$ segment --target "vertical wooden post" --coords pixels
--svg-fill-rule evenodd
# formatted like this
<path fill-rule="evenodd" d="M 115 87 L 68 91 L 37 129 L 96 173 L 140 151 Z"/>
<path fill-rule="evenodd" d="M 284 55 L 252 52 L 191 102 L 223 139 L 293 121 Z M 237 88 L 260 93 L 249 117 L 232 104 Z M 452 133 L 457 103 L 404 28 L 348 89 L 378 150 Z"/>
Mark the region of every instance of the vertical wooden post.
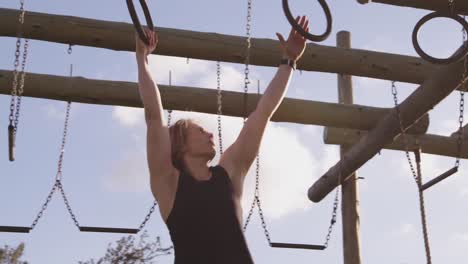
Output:
<path fill-rule="evenodd" d="M 343 237 L 343 244 L 344 264 L 360 264 L 361 262 L 360 250 L 359 227 L 360 223 L 358 201 L 358 190 L 357 183 L 358 177 L 355 171 L 342 186 L 342 215 Z M 353 104 L 353 93 L 352 78 L 350 75 L 338 74 L 338 91 L 339 103 L 344 104 Z M 350 32 L 344 31 L 337 32 L 337 47 L 342 48 L 351 48 Z M 339 151 L 342 159 L 349 147 L 341 146 Z"/>

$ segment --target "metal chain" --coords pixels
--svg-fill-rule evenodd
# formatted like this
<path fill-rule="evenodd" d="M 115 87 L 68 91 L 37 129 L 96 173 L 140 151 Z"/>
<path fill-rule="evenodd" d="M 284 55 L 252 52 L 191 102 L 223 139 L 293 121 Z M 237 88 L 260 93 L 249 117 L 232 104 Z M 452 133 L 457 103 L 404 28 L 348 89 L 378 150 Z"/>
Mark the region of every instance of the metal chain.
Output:
<path fill-rule="evenodd" d="M 157 201 L 155 200 L 147 215 L 146 215 L 144 220 L 143 221 L 140 225 L 137 232 L 138 233 L 145 227 L 147 223 L 150 219 L 155 210 L 157 205 L 158 205 Z M 171 125 L 172 111 L 172 110 L 167 110 L 168 112 L 167 121 L 167 125 L 168 129 Z M 169 86 L 172 86 L 172 73 L 173 72 L 169 71 Z M 188 58 L 187 59 L 188 61 Z"/>
<path fill-rule="evenodd" d="M 62 138 L 59 158 L 58 163 L 57 175 L 56 176 L 55 183 L 47 197 L 46 201 L 43 205 L 40 211 L 31 225 L 31 229 L 34 229 L 44 212 L 47 208 L 56 189 L 59 188 L 68 210 L 75 224 L 79 227 L 78 223 L 75 216 L 72 211 L 64 192 L 63 187 L 61 183 L 62 177 L 62 170 L 63 160 L 65 149 L 66 137 L 68 133 L 68 123 L 70 115 L 71 104 L 70 100 L 67 104 L 66 117 L 65 115 L 64 129 Z M 70 66 L 70 80 L 73 75 L 73 63 Z M 71 44 L 68 50 L 68 54 L 71 54 Z"/>
<path fill-rule="evenodd" d="M 338 210 L 339 200 L 340 187 L 342 183 L 342 176 L 341 169 L 340 167 L 339 173 L 337 189 L 335 195 L 330 223 L 327 234 L 325 238 L 324 247 L 328 249 L 329 241 L 330 241 L 333 228 L 337 221 L 337 214 Z"/>
<path fill-rule="evenodd" d="M 461 153 L 463 145 L 464 129 L 463 122 L 464 124 L 464 103 L 465 105 L 464 97 L 466 86 L 466 82 L 464 82 L 462 87 L 460 89 L 459 115 L 458 122 L 459 120 L 459 128 L 457 138 L 457 155 L 455 165 L 458 168 L 460 165 Z M 468 73 L 468 56 L 464 56 L 464 72 L 462 76 L 462 80 L 466 80 L 465 79 Z M 466 31 L 462 29 L 463 34 L 463 41 L 464 45 L 468 45 L 467 40 L 467 33 Z"/>
<path fill-rule="evenodd" d="M 246 122 L 247 114 L 247 105 L 248 87 L 250 83 L 249 76 L 250 71 L 249 68 L 250 60 L 251 38 L 251 32 L 252 10 L 252 0 L 248 0 L 247 18 L 246 29 L 246 42 L 247 44 L 246 49 L 245 66 L 244 75 L 245 73 L 244 84 L 244 123 Z"/>
<path fill-rule="evenodd" d="M 398 92 L 396 88 L 395 81 L 392 81 L 392 92 L 396 111 L 400 129 L 402 139 L 405 150 L 406 155 L 412 174 L 414 179 L 417 181 L 417 175 L 415 169 L 411 160 L 408 147 L 407 138 L 405 137 L 404 128 L 398 103 L 398 97 L 397 99 Z"/>
<path fill-rule="evenodd" d="M 25 78 L 26 74 L 25 70 L 27 58 L 28 53 L 29 41 L 30 40 L 26 39 L 24 44 L 23 57 L 21 69 L 21 74 L 19 86 L 17 94 L 17 98 L 15 116 L 14 125 L 14 129 L 15 137 L 18 127 L 19 119 L 20 115 L 21 101 L 24 90 Z"/>
<path fill-rule="evenodd" d="M 80 228 L 79 224 L 72 210 L 69 202 L 67 198 L 61 182 L 63 161 L 65 149 L 66 140 L 68 132 L 68 126 L 70 114 L 71 106 L 71 101 L 68 101 L 64 126 L 61 148 L 59 159 L 58 166 L 57 183 L 59 189 L 67 209 L 75 225 Z M 70 80 L 69 85 L 72 90 L 73 65 L 74 64 L 70 64 L 70 69 L 69 76 Z M 67 51 L 70 56 L 72 53 L 72 45 L 70 44 Z"/>
<path fill-rule="evenodd" d="M 259 182 L 260 157 L 258 153 L 256 159 L 256 182 L 255 197 L 254 202 L 255 200 L 258 207 L 258 210 L 261 221 L 262 227 L 264 231 L 265 236 L 269 244 L 271 244 L 270 234 L 269 233 L 261 205 L 260 197 Z"/>
<path fill-rule="evenodd" d="M 56 180 L 56 181 L 48 195 L 44 204 L 43 204 L 41 209 L 34 220 L 31 226 L 31 230 L 34 229 L 37 224 L 39 220 L 43 215 L 43 214 L 51 200 L 54 193 L 55 192 L 58 185 L 59 180 Z"/>
<path fill-rule="evenodd" d="M 10 161 L 14 161 L 13 153 L 16 139 L 17 128 L 19 117 L 21 101 L 21 96 L 23 92 L 25 73 L 24 71 L 27 57 L 27 51 L 29 43 L 27 39 L 24 48 L 21 75 L 19 97 L 18 94 L 18 72 L 19 62 L 21 43 L 22 32 L 23 28 L 25 11 L 24 6 L 24 0 L 20 0 L 20 11 L 18 19 L 17 37 L 15 55 L 13 74 L 13 78 L 11 96 L 8 131 L 10 154 Z"/>
<path fill-rule="evenodd" d="M 219 145 L 220 155 L 224 154 L 223 153 L 222 130 L 221 117 L 222 119 L 222 99 L 221 80 L 221 68 L 219 60 L 217 63 L 217 104 L 218 124 L 218 129 Z"/>
<path fill-rule="evenodd" d="M 144 227 L 151 217 L 152 213 L 154 212 L 157 205 L 157 201 L 154 201 L 152 206 L 149 211 L 149 212 L 146 216 L 144 220 L 140 225 L 138 229 L 138 232 L 140 232 Z"/>
<path fill-rule="evenodd" d="M 397 90 L 395 85 L 395 81 L 392 81 L 392 92 L 394 100 L 395 108 L 397 113 L 397 117 L 399 122 L 400 130 L 407 159 L 414 179 L 418 187 L 420 206 L 420 213 L 422 221 L 423 235 L 424 235 L 425 247 L 427 263 L 430 264 L 432 263 L 430 252 L 430 248 L 429 243 L 427 231 L 427 224 L 425 214 L 424 199 L 422 187 L 422 178 L 420 173 L 418 177 L 418 175 L 415 171 L 411 158 L 409 153 L 407 140 L 405 134 L 404 128 L 399 107 L 397 95 Z"/>
<path fill-rule="evenodd" d="M 77 226 L 79 230 L 80 228 L 80 226 L 72 210 L 69 202 L 65 194 L 65 192 L 62 185 L 61 180 L 58 180 L 57 183 L 57 187 L 58 187 L 60 191 L 65 204 L 68 211 L 76 227 Z"/>
<path fill-rule="evenodd" d="M 243 116 L 244 126 L 247 118 L 247 104 L 248 90 L 250 82 L 249 77 L 250 70 L 249 69 L 250 60 L 251 38 L 251 32 L 252 10 L 252 0 L 248 0 L 247 14 L 246 31 L 246 51 L 244 76 L 244 114 Z M 247 217 L 244 224 L 243 230 L 245 232 L 250 221 L 254 209 L 257 202 L 256 200 L 257 186 L 252 203 Z"/>

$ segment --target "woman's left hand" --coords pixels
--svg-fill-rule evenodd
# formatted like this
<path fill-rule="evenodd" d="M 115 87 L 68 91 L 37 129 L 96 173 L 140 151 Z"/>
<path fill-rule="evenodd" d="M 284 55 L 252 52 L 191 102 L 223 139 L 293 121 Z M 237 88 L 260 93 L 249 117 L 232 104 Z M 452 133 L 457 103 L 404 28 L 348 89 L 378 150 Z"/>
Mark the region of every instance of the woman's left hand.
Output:
<path fill-rule="evenodd" d="M 283 57 L 286 57 L 292 60 L 296 61 L 300 59 L 304 52 L 306 44 L 306 38 L 305 38 L 293 28 L 292 28 L 288 38 L 286 41 L 280 33 L 276 33 L 278 38 L 280 42 L 283 53 Z M 296 21 L 299 25 L 301 27 L 307 32 L 309 31 L 309 20 L 304 16 L 297 16 Z"/>

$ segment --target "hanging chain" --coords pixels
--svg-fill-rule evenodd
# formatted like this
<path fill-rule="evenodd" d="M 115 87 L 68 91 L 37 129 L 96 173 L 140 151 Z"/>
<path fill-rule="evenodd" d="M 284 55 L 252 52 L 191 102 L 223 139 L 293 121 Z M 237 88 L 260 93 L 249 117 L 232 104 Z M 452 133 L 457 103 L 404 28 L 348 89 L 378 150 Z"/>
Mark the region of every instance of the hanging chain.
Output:
<path fill-rule="evenodd" d="M 16 45 L 14 65 L 13 76 L 13 82 L 11 94 L 10 113 L 9 119 L 10 123 L 10 126 L 13 126 L 15 107 L 16 98 L 18 91 L 17 92 L 18 82 L 18 72 L 20 52 L 21 44 L 22 30 L 22 26 L 24 22 L 25 9 L 24 8 L 24 0 L 20 0 L 20 13 L 18 19 L 19 24 L 18 24 Z"/>
<path fill-rule="evenodd" d="M 64 125 L 64 129 L 61 143 L 60 152 L 57 169 L 57 173 L 56 177 L 55 182 L 50 192 L 47 197 L 47 198 L 40 211 L 31 225 L 31 229 L 34 229 L 44 212 L 47 208 L 51 200 L 53 195 L 58 188 L 60 191 L 66 205 L 67 209 L 75 224 L 79 229 L 79 225 L 77 220 L 71 209 L 71 207 L 66 196 L 61 183 L 62 177 L 62 168 L 65 149 L 66 139 L 68 132 L 68 126 L 70 114 L 71 104 L 70 100 L 67 103 L 67 107 Z M 73 75 L 73 63 L 70 66 L 70 85 L 71 83 L 71 79 Z M 72 54 L 71 45 L 70 45 L 68 50 L 68 54 Z"/>
<path fill-rule="evenodd" d="M 138 233 L 145 227 L 147 223 L 150 219 L 155 210 L 157 205 L 158 205 L 157 201 L 155 200 L 147 215 L 146 215 L 144 220 L 143 221 L 140 225 L 137 232 Z M 172 110 L 167 110 L 168 112 L 167 121 L 167 125 L 168 129 L 171 125 L 172 111 Z M 172 84 L 172 73 L 173 72 L 169 71 L 169 85 L 171 88 Z M 187 61 L 188 63 L 188 59 L 187 57 Z"/>
<path fill-rule="evenodd" d="M 47 197 L 45 202 L 42 206 L 41 210 L 40 211 L 34 220 L 31 226 L 31 230 L 34 229 L 37 224 L 39 220 L 42 216 L 44 212 L 47 208 L 47 207 L 51 200 L 53 195 L 56 190 L 58 183 L 58 181 L 56 181 Z"/>
<path fill-rule="evenodd" d="M 257 155 L 256 160 L 256 183 L 255 196 L 254 200 L 258 206 L 258 210 L 261 221 L 262 227 L 264 231 L 265 236 L 269 244 L 271 244 L 270 234 L 269 233 L 261 205 L 260 197 L 259 182 L 260 157 L 258 153 Z"/>
<path fill-rule="evenodd" d="M 63 199 L 65 203 L 67 209 L 76 227 L 77 226 L 79 230 L 80 228 L 80 226 L 72 210 L 69 202 L 65 194 L 65 192 L 62 185 L 61 181 L 57 181 L 57 186 L 59 189 L 61 193 Z"/>
<path fill-rule="evenodd" d="M 458 168 L 460 165 L 461 153 L 463 145 L 464 129 L 463 125 L 464 121 L 464 104 L 465 102 L 464 97 L 466 86 L 466 82 L 464 82 L 462 87 L 460 87 L 460 92 L 459 90 L 460 95 L 459 110 L 459 119 L 458 117 L 459 125 L 459 129 L 457 135 L 457 156 L 456 160 L 455 165 Z M 466 80 L 465 79 L 468 73 L 468 56 L 464 56 L 464 71 L 462 76 L 462 80 Z M 467 40 L 467 32 L 463 29 L 462 28 L 463 43 L 464 45 L 468 45 Z"/>
<path fill-rule="evenodd" d="M 221 122 L 222 114 L 222 99 L 221 80 L 221 68 L 219 60 L 217 63 L 217 104 L 218 124 L 218 129 L 219 145 L 220 155 L 224 154 L 223 153 L 222 134 L 222 126 Z"/>
<path fill-rule="evenodd" d="M 425 244 L 425 248 L 427 263 L 430 264 L 432 263 L 430 252 L 429 240 L 428 237 L 426 217 L 424 203 L 424 199 L 422 187 L 422 176 L 420 168 L 418 162 L 420 164 L 419 157 L 416 158 L 418 169 L 419 174 L 417 174 L 414 168 L 413 163 L 410 157 L 408 146 L 407 137 L 406 139 L 405 133 L 398 102 L 396 84 L 395 86 L 395 81 L 392 81 L 392 92 L 394 100 L 395 107 L 400 128 L 401 135 L 407 159 L 414 179 L 417 185 L 419 194 L 420 208 L 420 212 L 422 224 L 424 240 Z"/>
<path fill-rule="evenodd" d="M 245 66 L 244 75 L 245 73 L 244 84 L 244 123 L 246 122 L 247 114 L 247 103 L 248 91 L 248 87 L 250 83 L 249 76 L 250 71 L 249 68 L 250 61 L 251 39 L 251 33 L 252 11 L 252 0 L 248 0 L 247 18 L 246 29 L 246 42 L 247 44 L 246 49 Z"/>
<path fill-rule="evenodd" d="M 14 127 L 15 137 L 18 127 L 19 119 L 20 115 L 21 101 L 24 90 L 25 78 L 25 74 L 26 76 L 25 70 L 27 58 L 28 53 L 29 41 L 30 40 L 26 39 L 24 45 L 23 56 L 21 68 L 21 73 L 17 95 L 16 111 L 15 112 Z"/>
<path fill-rule="evenodd" d="M 67 101 L 67 107 L 64 127 L 60 155 L 58 165 L 57 182 L 57 186 L 59 189 L 67 209 L 75 225 L 80 228 L 79 224 L 72 210 L 62 185 L 62 168 L 65 149 L 66 140 L 68 132 L 68 126 L 70 114 L 71 106 L 71 101 Z M 73 68 L 73 64 L 70 64 L 70 71 L 69 76 L 70 80 L 69 85 L 70 83 L 70 91 L 73 87 L 72 86 Z M 70 44 L 67 51 L 70 56 L 72 53 L 72 45 Z"/>
<path fill-rule="evenodd" d="M 19 83 L 20 86 L 18 91 L 18 72 L 20 52 L 21 44 L 21 40 L 25 13 L 24 4 L 24 0 L 20 0 L 20 11 L 18 19 L 17 37 L 15 55 L 13 74 L 13 78 L 11 96 L 9 119 L 8 131 L 9 151 L 9 160 L 14 162 L 14 151 L 15 147 L 17 130 L 19 118 L 21 102 L 21 97 L 23 93 L 24 82 L 25 74 L 25 68 L 27 57 L 27 52 L 29 44 L 29 40 L 26 40 L 24 45 L 23 58 L 22 62 L 21 75 Z"/>
<path fill-rule="evenodd" d="M 244 126 L 246 121 L 247 115 L 247 104 L 248 90 L 250 82 L 249 77 L 250 70 L 249 69 L 250 60 L 251 38 L 251 32 L 252 10 L 252 0 L 248 0 L 247 14 L 246 31 L 246 51 L 244 76 L 244 112 L 243 116 Z M 245 232 L 250 221 L 256 204 L 257 204 L 256 197 L 258 186 L 256 186 L 254 197 L 247 217 L 244 224 L 243 230 Z M 255 180 L 258 182 L 258 179 Z"/>
<path fill-rule="evenodd" d="M 339 200 L 340 187 L 342 183 L 342 179 L 341 168 L 339 172 L 337 191 L 336 189 L 336 191 L 333 205 L 332 214 L 331 218 L 330 223 L 327 234 L 325 238 L 324 247 L 327 248 L 328 248 L 329 242 L 331 238 L 331 233 L 332 235 L 333 228 L 337 221 L 337 214 L 338 210 Z"/>

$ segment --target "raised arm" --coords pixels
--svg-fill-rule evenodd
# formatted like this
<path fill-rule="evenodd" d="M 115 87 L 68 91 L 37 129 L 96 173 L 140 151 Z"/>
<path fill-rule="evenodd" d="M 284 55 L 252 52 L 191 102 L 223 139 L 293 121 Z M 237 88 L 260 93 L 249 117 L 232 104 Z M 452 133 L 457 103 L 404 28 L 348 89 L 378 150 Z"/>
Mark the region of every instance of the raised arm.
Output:
<path fill-rule="evenodd" d="M 159 38 L 155 32 L 145 29 L 147 36 L 149 36 L 150 43 L 149 47 L 145 44 L 136 36 L 136 57 L 138 68 L 138 81 L 139 93 L 144 106 L 144 110 L 147 127 L 147 156 L 150 175 L 151 188 L 154 193 L 162 196 L 167 189 L 168 182 L 176 171 L 172 164 L 171 157 L 171 146 L 169 133 L 163 113 L 161 97 L 156 83 L 151 76 L 148 64 L 148 55 L 152 53 L 156 47 Z"/>
<path fill-rule="evenodd" d="M 224 167 L 231 177 L 234 187 L 235 193 L 240 197 L 242 192 L 245 176 L 254 161 L 259 150 L 260 144 L 266 127 L 271 118 L 281 103 L 286 93 L 287 89 L 293 70 L 291 66 L 282 64 L 279 67 L 275 75 L 257 105 L 255 110 L 250 114 L 244 126 L 235 142 L 224 152 L 220 160 L 220 165 Z M 304 51 L 306 39 L 292 29 L 287 41 L 283 37 L 281 34 L 277 33 L 283 53 L 283 59 L 288 59 L 295 62 L 301 57 Z M 304 16 L 295 18 L 302 27 L 308 31 L 308 19 Z"/>

